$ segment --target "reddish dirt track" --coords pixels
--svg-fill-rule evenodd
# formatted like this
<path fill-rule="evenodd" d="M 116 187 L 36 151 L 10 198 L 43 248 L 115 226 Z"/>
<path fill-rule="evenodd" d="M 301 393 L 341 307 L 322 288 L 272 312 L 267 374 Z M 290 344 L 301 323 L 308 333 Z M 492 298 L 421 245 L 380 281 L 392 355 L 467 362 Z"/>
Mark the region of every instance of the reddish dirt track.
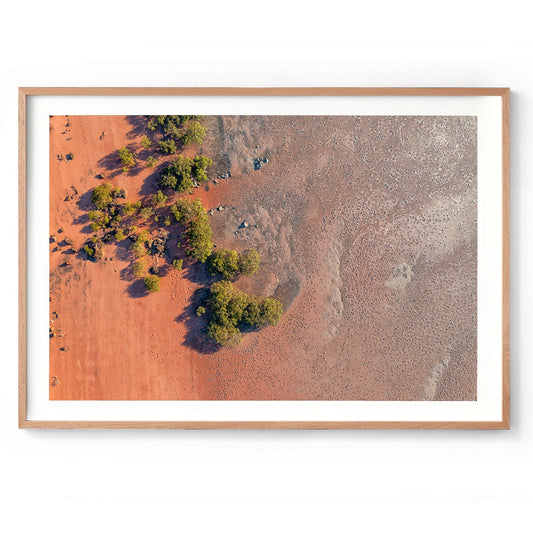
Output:
<path fill-rule="evenodd" d="M 231 169 L 232 177 L 193 190 L 207 208 L 225 206 L 210 217 L 216 244 L 240 250 L 255 246 L 264 258 L 258 275 L 238 280 L 237 286 L 263 296 L 273 295 L 284 301 L 285 313 L 277 326 L 246 334 L 239 348 L 217 350 L 204 339 L 204 320 L 193 315 L 210 279 L 203 268 L 185 259 L 184 272 L 169 271 L 162 279 L 160 293 L 145 295 L 141 282 L 133 279 L 128 241 L 106 246 L 107 259 L 95 264 L 79 253 L 70 255 L 63 239 L 70 236 L 78 250 L 92 233 L 87 233 L 90 191 L 103 181 L 96 178 L 99 173 L 126 190 L 128 202 L 156 192 L 157 169 L 145 169 L 141 160 L 134 171 L 123 175 L 113 153 L 126 144 L 139 151 L 139 140 L 146 132 L 142 118 L 110 116 L 72 117 L 56 116 L 50 120 L 50 232 L 59 239 L 50 245 L 50 312 L 55 335 L 50 342 L 50 399 L 61 400 L 470 400 L 476 399 L 476 172 L 476 123 L 469 117 L 207 117 L 205 121 L 209 134 L 199 150 L 214 160 L 211 178 Z M 262 170 L 253 171 L 253 158 L 267 156 L 269 161 Z M 75 155 L 72 161 L 57 160 L 71 151 Z M 74 187 L 78 194 L 65 202 Z"/>

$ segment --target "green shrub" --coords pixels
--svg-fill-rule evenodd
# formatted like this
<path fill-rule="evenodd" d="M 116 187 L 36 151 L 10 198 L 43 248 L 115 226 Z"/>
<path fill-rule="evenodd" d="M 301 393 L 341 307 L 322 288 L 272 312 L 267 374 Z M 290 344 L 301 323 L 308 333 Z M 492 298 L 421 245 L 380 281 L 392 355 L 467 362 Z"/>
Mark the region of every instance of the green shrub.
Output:
<path fill-rule="evenodd" d="M 133 252 L 137 258 L 138 258 L 142 257 L 146 255 L 146 248 L 143 242 L 142 242 L 138 240 L 132 244 L 130 248 Z"/>
<path fill-rule="evenodd" d="M 260 321 L 259 325 L 269 325 L 273 326 L 278 323 L 282 315 L 283 311 L 283 307 L 282 303 L 278 300 L 273 298 L 266 298 L 261 302 L 260 309 Z"/>
<path fill-rule="evenodd" d="M 123 171 L 128 171 L 131 167 L 135 166 L 136 162 L 135 158 L 133 154 L 127 147 L 123 147 L 118 150 L 118 155 L 123 166 Z"/>
<path fill-rule="evenodd" d="M 122 229 L 118 229 L 115 233 L 115 237 L 116 241 L 121 241 L 125 239 L 126 237 L 123 230 Z"/>
<path fill-rule="evenodd" d="M 239 271 L 244 275 L 253 275 L 258 272 L 261 259 L 259 253 L 254 249 L 247 249 L 240 255 L 239 260 Z"/>
<path fill-rule="evenodd" d="M 188 128 L 184 128 L 190 120 L 198 120 L 201 116 L 193 115 L 156 115 L 158 116 L 153 116 L 148 120 L 147 127 L 149 130 L 154 132 L 158 130 L 170 137 L 177 140 L 181 140 L 184 135 L 186 135 Z M 194 125 L 191 135 L 194 135 L 197 129 Z"/>
<path fill-rule="evenodd" d="M 175 160 L 168 164 L 161 174 L 160 187 L 167 187 L 172 188 L 180 192 L 190 191 L 194 186 L 194 180 L 201 182 L 207 181 L 208 177 L 205 170 L 212 164 L 212 160 L 204 156 L 197 156 L 194 158 L 189 158 L 182 155 L 178 155 Z"/>
<path fill-rule="evenodd" d="M 206 311 L 206 310 L 203 306 L 199 306 L 196 310 L 196 316 L 200 317 L 204 315 Z"/>
<path fill-rule="evenodd" d="M 166 188 L 164 187 L 175 189 L 177 189 L 178 180 L 176 176 L 167 172 L 165 172 L 161 175 L 161 179 L 159 183 L 160 188 Z"/>
<path fill-rule="evenodd" d="M 151 148 L 150 147 L 152 143 L 150 139 L 146 136 L 143 136 L 140 141 L 141 146 L 145 149 Z"/>
<path fill-rule="evenodd" d="M 92 221 L 101 222 L 104 216 L 104 212 L 100 210 L 93 210 L 88 213 L 88 218 Z"/>
<path fill-rule="evenodd" d="M 211 240 L 212 232 L 209 222 L 207 213 L 200 200 L 179 199 L 176 203 L 171 206 L 171 211 L 177 221 L 184 226 L 188 243 L 187 255 L 196 259 L 201 262 L 205 262 L 211 254 L 213 244 Z"/>
<path fill-rule="evenodd" d="M 132 267 L 133 273 L 136 277 L 139 277 L 144 276 L 147 270 L 147 266 L 146 261 L 143 257 L 133 263 Z"/>
<path fill-rule="evenodd" d="M 149 275 L 144 278 L 144 284 L 146 289 L 150 292 L 158 292 L 160 289 L 160 279 L 158 275 L 152 274 L 153 275 Z"/>
<path fill-rule="evenodd" d="M 183 259 L 174 259 L 172 262 L 172 267 L 176 270 L 181 271 L 183 268 Z"/>
<path fill-rule="evenodd" d="M 187 126 L 183 135 L 182 140 L 183 145 L 196 144 L 201 144 L 206 134 L 206 129 L 196 120 L 192 120 L 194 121 L 189 122 Z"/>
<path fill-rule="evenodd" d="M 226 346 L 235 347 L 239 345 L 242 339 L 242 334 L 236 327 L 230 324 L 222 324 L 215 322 L 211 322 L 208 327 L 207 334 L 208 337 L 221 346 Z"/>
<path fill-rule="evenodd" d="M 155 167 L 158 163 L 158 161 L 154 156 L 150 155 L 151 156 L 148 156 L 145 163 L 146 165 L 146 167 L 151 168 Z"/>
<path fill-rule="evenodd" d="M 283 306 L 278 300 L 271 298 L 262 299 L 256 296 L 235 289 L 230 281 L 215 282 L 211 287 L 208 303 L 212 313 L 212 319 L 208 327 L 208 336 L 221 345 L 232 345 L 241 338 L 239 328 L 243 326 L 258 327 L 277 324 L 283 314 Z M 238 336 L 235 331 L 239 332 Z"/>
<path fill-rule="evenodd" d="M 204 182 L 208 180 L 208 176 L 206 172 L 207 168 L 212 165 L 213 161 L 205 156 L 197 155 L 193 160 L 193 174 L 195 178 L 198 182 Z"/>
<path fill-rule="evenodd" d="M 149 240 L 150 236 L 149 232 L 146 230 L 142 230 L 139 234 L 137 238 L 137 241 L 143 243 L 147 242 Z"/>
<path fill-rule="evenodd" d="M 154 212 L 153 208 L 148 206 L 140 209 L 139 216 L 145 221 L 146 221 L 151 217 L 153 216 Z"/>
<path fill-rule="evenodd" d="M 166 140 L 160 141 L 158 142 L 158 146 L 160 151 L 165 154 L 173 154 L 177 151 L 177 147 L 173 139 L 168 139 L 170 140 Z"/>
<path fill-rule="evenodd" d="M 124 203 L 122 207 L 122 211 L 124 215 L 129 216 L 136 214 L 137 212 L 141 207 L 141 203 L 142 202 L 139 201 L 135 202 L 128 202 Z"/>
<path fill-rule="evenodd" d="M 168 198 L 160 189 L 159 191 L 153 195 L 152 199 L 153 205 L 161 207 L 165 205 L 168 199 Z"/>
<path fill-rule="evenodd" d="M 103 210 L 107 208 L 114 198 L 113 194 L 120 188 L 114 188 L 110 183 L 106 182 L 98 186 L 92 191 L 91 195 L 91 199 L 92 203 L 96 206 L 98 210 Z"/>
<path fill-rule="evenodd" d="M 224 279 L 229 280 L 233 278 L 239 271 L 239 255 L 237 251 L 233 250 L 218 248 L 210 256 L 207 261 L 209 273 L 214 276 L 219 274 L 223 276 Z"/>

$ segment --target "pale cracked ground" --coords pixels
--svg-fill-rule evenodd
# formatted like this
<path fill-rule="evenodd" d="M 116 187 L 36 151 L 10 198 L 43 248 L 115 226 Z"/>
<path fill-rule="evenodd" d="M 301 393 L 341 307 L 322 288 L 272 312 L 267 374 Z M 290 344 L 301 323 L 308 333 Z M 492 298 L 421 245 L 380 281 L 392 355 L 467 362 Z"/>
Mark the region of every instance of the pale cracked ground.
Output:
<path fill-rule="evenodd" d="M 230 169 L 232 176 L 224 211 L 215 211 L 211 219 L 217 244 L 236 248 L 256 247 L 265 259 L 258 276 L 239 282 L 246 289 L 281 298 L 288 308 L 280 326 L 250 335 L 238 351 L 247 357 L 229 357 L 237 378 L 225 372 L 228 356 L 219 352 L 220 377 L 219 386 L 226 399 L 419 400 L 476 400 L 477 129 L 475 117 L 229 117 L 209 117 L 210 139 L 202 150 L 220 156 L 214 169 L 220 173 Z M 260 171 L 253 170 L 253 158 L 265 156 L 270 161 Z M 238 229 L 244 220 L 250 226 Z"/>

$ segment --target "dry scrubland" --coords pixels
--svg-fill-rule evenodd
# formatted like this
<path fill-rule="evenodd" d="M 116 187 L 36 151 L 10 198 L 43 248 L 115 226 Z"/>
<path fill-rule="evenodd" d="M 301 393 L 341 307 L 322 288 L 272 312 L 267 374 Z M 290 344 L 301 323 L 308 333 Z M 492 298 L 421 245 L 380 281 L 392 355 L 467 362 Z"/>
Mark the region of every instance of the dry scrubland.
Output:
<path fill-rule="evenodd" d="M 213 280 L 204 266 L 184 257 L 183 270 L 166 269 L 158 293 L 147 294 L 130 272 L 132 259 L 127 240 L 107 246 L 104 259 L 97 264 L 70 250 L 69 238 L 77 251 L 89 237 L 87 214 L 91 207 L 90 191 L 101 183 L 98 174 L 127 191 L 128 202 L 156 193 L 161 167 L 146 168 L 143 162 L 124 174 L 115 152 L 126 144 L 140 152 L 146 122 L 143 117 L 101 116 L 54 116 L 50 122 L 50 232 L 59 238 L 50 245 L 50 313 L 55 334 L 50 341 L 50 399 L 102 400 L 474 400 L 476 396 L 476 226 L 477 216 L 476 121 L 470 117 L 205 117 L 208 135 L 200 147 L 187 147 L 184 154 L 202 153 L 213 159 L 208 182 L 193 191 L 209 211 L 215 244 L 240 251 L 253 247 L 260 252 L 263 261 L 257 275 L 240 278 L 234 285 L 249 292 L 282 300 L 285 311 L 278 325 L 247 333 L 237 348 L 219 348 L 205 338 L 206 318 L 195 314 Z M 171 256 L 182 254 L 172 237 L 168 244 Z M 149 150 L 163 164 L 175 156 L 160 156 L 153 146 Z M 269 160 L 258 170 L 253 170 L 256 158 Z M 75 154 L 73 160 L 58 160 L 57 155 Z M 231 178 L 216 179 L 230 171 Z"/>

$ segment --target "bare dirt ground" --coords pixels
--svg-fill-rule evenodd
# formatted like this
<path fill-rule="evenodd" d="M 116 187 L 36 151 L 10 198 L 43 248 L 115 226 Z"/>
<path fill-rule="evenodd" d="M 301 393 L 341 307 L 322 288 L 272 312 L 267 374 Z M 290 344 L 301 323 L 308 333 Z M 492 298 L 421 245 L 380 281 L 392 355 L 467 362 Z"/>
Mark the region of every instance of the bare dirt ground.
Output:
<path fill-rule="evenodd" d="M 95 264 L 76 254 L 69 256 L 62 240 L 68 235 L 79 248 L 88 237 L 86 216 L 90 203 L 90 190 L 102 182 L 94 177 L 101 172 L 128 192 L 128 201 L 156 191 L 157 168 L 124 174 L 111 154 L 124 145 L 136 147 L 145 131 L 139 117 L 51 117 L 51 188 L 50 234 L 58 234 L 58 244 L 51 243 L 51 319 L 58 333 L 50 342 L 50 399 L 121 400 L 476 400 L 477 128 L 474 117 L 205 117 L 208 135 L 200 150 L 216 162 L 209 172 L 212 179 L 230 170 L 232 178 L 212 180 L 194 192 L 208 209 L 223 206 L 209 217 L 217 245 L 241 250 L 253 246 L 264 257 L 258 275 L 238 280 L 237 286 L 260 295 L 282 299 L 286 311 L 277 326 L 246 334 L 238 348 L 216 350 L 201 332 L 206 323 L 192 313 L 205 292 L 206 270 L 186 261 L 184 272 L 171 271 L 162 280 L 161 292 L 145 296 L 131 276 L 129 250 L 120 244 L 107 246 L 108 259 Z M 268 158 L 262 169 L 254 171 L 254 157 Z M 57 154 L 75 154 L 73 161 L 58 161 Z M 78 194 L 65 202 L 73 187 Z M 72 265 L 61 266 L 67 257 Z"/>

